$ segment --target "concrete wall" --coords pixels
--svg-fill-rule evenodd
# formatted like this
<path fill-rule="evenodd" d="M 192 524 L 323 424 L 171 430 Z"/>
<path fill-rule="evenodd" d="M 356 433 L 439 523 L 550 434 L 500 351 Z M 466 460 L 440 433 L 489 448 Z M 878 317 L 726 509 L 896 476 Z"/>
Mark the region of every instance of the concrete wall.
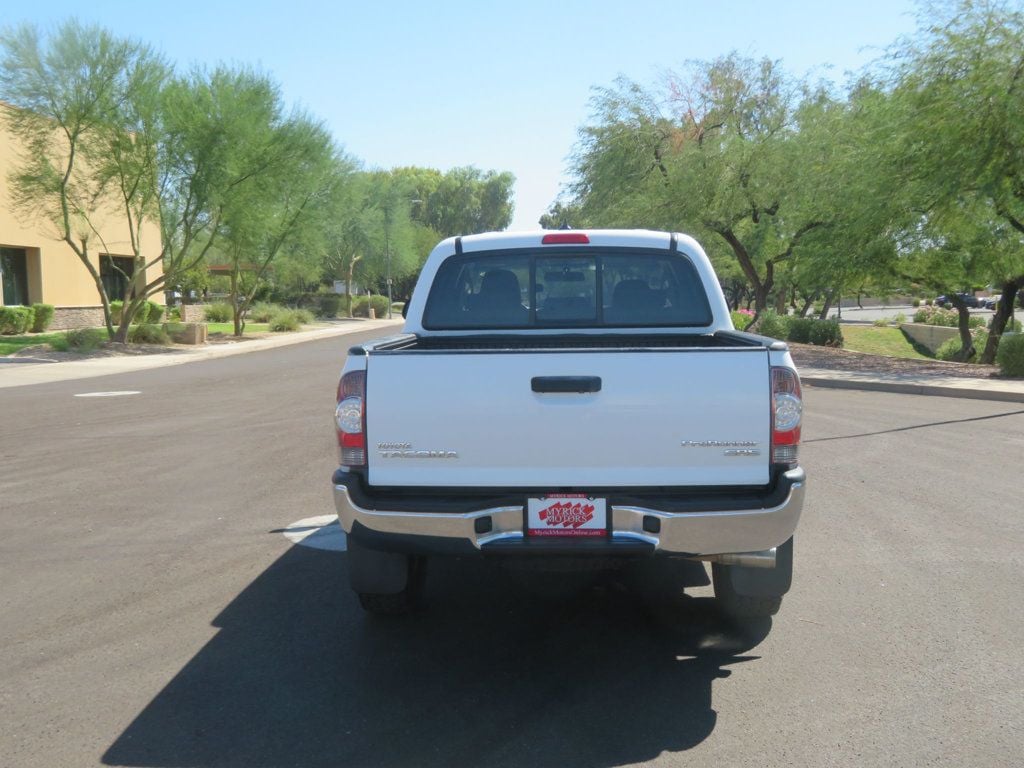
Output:
<path fill-rule="evenodd" d="M 959 336 L 958 328 L 944 327 L 924 324 L 904 323 L 899 328 L 913 341 L 925 347 L 934 353 L 944 343 L 948 340 Z"/>
<path fill-rule="evenodd" d="M 59 231 L 44 208 L 27 212 L 14 207 L 8 178 L 18 161 L 20 145 L 7 128 L 0 113 L 0 246 L 26 250 L 29 303 L 42 302 L 60 307 L 93 308 L 101 304 L 98 290 L 88 270 L 71 248 L 61 240 Z M 89 234 L 90 261 L 98 271 L 100 254 L 132 257 L 132 253 L 128 222 L 112 200 L 90 217 L 98 232 Z M 141 250 L 148 262 L 160 253 L 160 232 L 156 222 L 148 221 L 142 225 L 140 233 Z M 160 274 L 162 268 L 158 265 L 147 270 L 146 280 L 151 280 Z M 151 301 L 164 304 L 163 292 L 150 296 Z M 11 109 L 0 103 L 0 111 Z M 84 233 L 88 231 L 83 222 L 81 226 Z"/>

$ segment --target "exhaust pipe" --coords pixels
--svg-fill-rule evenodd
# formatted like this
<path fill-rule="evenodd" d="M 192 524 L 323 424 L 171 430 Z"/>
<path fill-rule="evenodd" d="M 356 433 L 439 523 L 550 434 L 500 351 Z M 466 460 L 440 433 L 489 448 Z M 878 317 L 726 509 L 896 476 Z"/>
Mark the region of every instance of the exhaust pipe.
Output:
<path fill-rule="evenodd" d="M 767 550 L 750 552 L 730 553 L 703 556 L 696 559 L 708 562 L 746 567 L 770 569 L 776 567 L 776 547 Z"/>

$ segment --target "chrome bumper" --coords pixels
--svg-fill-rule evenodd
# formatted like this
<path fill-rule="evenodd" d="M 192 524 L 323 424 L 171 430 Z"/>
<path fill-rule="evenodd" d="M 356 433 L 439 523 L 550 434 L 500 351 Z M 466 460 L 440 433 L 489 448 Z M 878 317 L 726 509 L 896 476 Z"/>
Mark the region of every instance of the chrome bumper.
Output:
<path fill-rule="evenodd" d="M 793 482 L 786 500 L 777 506 L 758 509 L 675 513 L 635 506 L 611 506 L 612 542 L 647 544 L 657 551 L 693 555 L 709 555 L 767 550 L 782 544 L 794 534 L 802 509 L 805 481 Z M 520 505 L 482 509 L 464 513 L 402 512 L 364 509 L 354 503 L 346 486 L 335 484 L 334 489 L 335 504 L 341 525 L 345 531 L 351 533 L 354 523 L 379 534 L 431 537 L 469 543 L 478 550 L 494 543 L 511 544 L 524 539 L 524 508 Z M 644 531 L 644 517 L 656 517 L 660 522 L 660 531 L 655 533 Z M 477 534 L 475 520 L 491 517 L 490 531 Z"/>

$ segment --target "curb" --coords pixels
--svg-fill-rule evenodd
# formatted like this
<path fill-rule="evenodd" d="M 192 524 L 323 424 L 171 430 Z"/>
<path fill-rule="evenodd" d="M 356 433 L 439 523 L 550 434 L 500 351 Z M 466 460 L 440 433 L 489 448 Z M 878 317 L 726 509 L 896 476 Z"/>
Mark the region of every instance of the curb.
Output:
<path fill-rule="evenodd" d="M 949 397 L 963 399 L 970 399 L 1005 402 L 1024 402 L 1024 388 L 1020 391 L 996 389 L 986 389 L 967 386 L 961 387 L 924 384 L 819 377 L 814 375 L 806 376 L 801 375 L 801 383 L 814 387 L 840 389 L 872 391 L 915 395 Z"/>

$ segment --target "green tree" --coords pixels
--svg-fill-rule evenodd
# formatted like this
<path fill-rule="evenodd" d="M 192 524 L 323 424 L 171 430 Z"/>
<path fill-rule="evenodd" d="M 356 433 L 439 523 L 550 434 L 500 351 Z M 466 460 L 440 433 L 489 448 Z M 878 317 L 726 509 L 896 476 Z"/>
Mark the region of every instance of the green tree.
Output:
<path fill-rule="evenodd" d="M 838 181 L 826 171 L 827 159 L 813 154 L 821 148 L 802 139 L 802 122 L 814 114 L 802 108 L 806 101 L 821 98 L 819 94 L 806 95 L 804 85 L 786 75 L 776 61 L 756 61 L 733 54 L 711 62 L 695 62 L 681 75 L 671 76 L 662 93 L 651 93 L 635 83 L 620 81 L 616 87 L 597 91 L 594 121 L 581 131 L 581 146 L 574 159 L 576 201 L 587 219 L 613 226 L 678 228 L 678 222 L 689 222 L 698 235 L 708 235 L 729 249 L 751 287 L 758 313 L 767 308 L 779 265 L 793 257 L 801 243 L 834 224 Z M 713 257 L 718 249 L 705 238 Z"/>
<path fill-rule="evenodd" d="M 1017 5 L 989 0 L 964 0 L 944 5 L 937 21 L 933 14 L 923 14 L 917 35 L 897 45 L 893 52 L 894 93 L 904 106 L 903 130 L 899 136 L 906 159 L 907 178 L 932 240 L 943 244 L 939 251 L 960 265 L 944 271 L 964 281 L 947 287 L 959 289 L 984 276 L 1000 285 L 1005 299 L 1000 302 L 981 361 L 993 362 L 998 342 L 1012 311 L 1012 297 L 1024 284 L 1024 118 L 1024 15 Z M 969 341 L 961 329 L 965 348 Z"/>
<path fill-rule="evenodd" d="M 24 147 L 24 155 L 11 174 L 14 204 L 25 213 L 48 222 L 57 238 L 69 246 L 91 276 L 101 301 L 108 333 L 115 340 L 124 341 L 132 316 L 148 295 L 142 283 L 146 265 L 141 242 L 143 224 L 158 215 L 154 181 L 156 177 L 158 105 L 161 87 L 169 72 L 166 63 L 146 46 L 134 41 L 118 38 L 105 30 L 71 20 L 59 25 L 48 38 L 28 24 L 0 35 L 0 97 L 14 108 L 3 110 L 5 122 Z M 109 297 L 96 264 L 97 243 L 103 252 L 112 251 L 101 239 L 99 221 L 114 212 L 126 217 L 135 268 L 124 297 Z M 113 298 L 126 300 L 119 329 L 114 332 L 110 304 Z"/>

